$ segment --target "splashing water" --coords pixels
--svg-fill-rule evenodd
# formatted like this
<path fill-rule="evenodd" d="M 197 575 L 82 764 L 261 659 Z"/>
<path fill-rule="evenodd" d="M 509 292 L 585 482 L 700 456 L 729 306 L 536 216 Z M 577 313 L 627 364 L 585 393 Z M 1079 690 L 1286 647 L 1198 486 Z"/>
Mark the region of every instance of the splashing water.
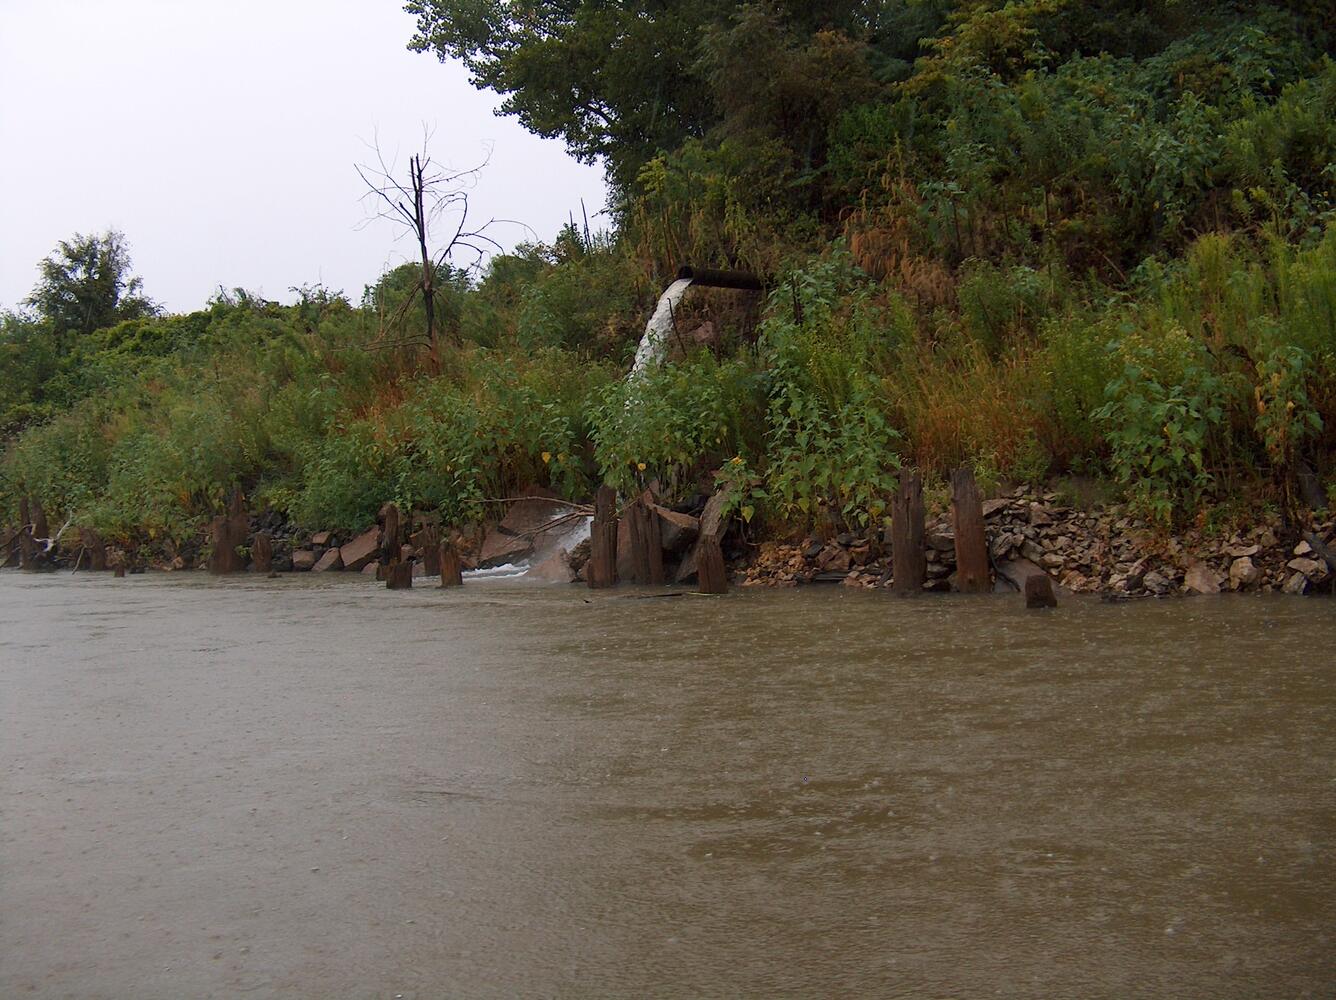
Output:
<path fill-rule="evenodd" d="M 676 280 L 663 292 L 649 321 L 637 349 L 630 377 L 634 378 L 649 366 L 659 364 L 664 358 L 669 336 L 672 330 L 674 312 L 692 281 L 689 277 Z"/>

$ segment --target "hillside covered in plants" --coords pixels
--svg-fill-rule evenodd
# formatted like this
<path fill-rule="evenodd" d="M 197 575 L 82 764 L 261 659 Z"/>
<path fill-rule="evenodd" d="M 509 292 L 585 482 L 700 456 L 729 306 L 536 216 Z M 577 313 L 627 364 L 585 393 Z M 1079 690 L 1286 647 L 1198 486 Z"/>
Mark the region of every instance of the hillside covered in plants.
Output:
<path fill-rule="evenodd" d="M 931 482 L 970 464 L 986 490 L 1035 483 L 1114 503 L 1161 530 L 1228 528 L 1264 512 L 1296 519 L 1336 498 L 1336 18 L 1327 2 L 887 0 L 807 3 L 509 3 L 415 0 L 418 50 L 461 61 L 529 128 L 606 167 L 613 195 L 609 212 L 469 269 L 462 258 L 396 267 L 353 296 L 310 287 L 282 306 L 234 289 L 189 315 L 164 315 L 142 294 L 120 234 L 71 238 L 49 257 L 31 299 L 0 319 L 0 522 L 14 523 L 21 496 L 39 497 L 53 523 L 83 524 L 125 544 L 196 538 L 234 488 L 307 529 L 358 530 L 387 499 L 461 525 L 492 516 L 487 502 L 534 482 L 580 500 L 605 480 L 625 491 L 654 480 L 672 501 L 721 487 L 755 537 L 796 537 L 817 527 L 869 530 L 884 520 L 897 469 L 910 463 Z M 659 293 L 682 264 L 748 270 L 764 279 L 765 293 L 699 289 L 682 301 L 670 361 L 626 381 L 631 356 Z"/>

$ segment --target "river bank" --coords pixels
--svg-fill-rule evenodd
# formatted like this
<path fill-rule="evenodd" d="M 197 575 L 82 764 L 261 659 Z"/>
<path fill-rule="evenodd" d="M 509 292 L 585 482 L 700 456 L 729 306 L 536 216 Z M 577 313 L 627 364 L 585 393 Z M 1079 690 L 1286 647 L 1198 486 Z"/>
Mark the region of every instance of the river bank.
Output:
<path fill-rule="evenodd" d="M 1336 585 L 1336 517 L 1309 515 L 1302 523 L 1287 525 L 1277 514 L 1259 513 L 1245 527 L 1167 532 L 1153 528 L 1118 506 L 1083 507 L 1055 492 L 1022 486 L 982 503 L 989 557 L 997 591 L 1019 591 L 1027 574 L 1044 573 L 1062 591 L 1121 599 L 1241 592 L 1330 595 Z M 717 518 L 731 582 L 744 587 L 796 587 L 830 583 L 868 591 L 892 587 L 890 533 L 844 532 L 782 540 L 758 538 L 736 518 Z M 535 500 L 510 504 L 503 518 L 445 532 L 459 551 L 464 570 L 503 570 L 546 582 L 583 584 L 590 551 L 580 505 L 556 503 L 555 495 L 534 489 Z M 269 510 L 248 516 L 245 538 L 267 537 L 272 556 L 264 572 L 375 573 L 382 537 L 377 525 L 352 533 L 301 530 L 280 514 Z M 210 542 L 204 533 L 181 544 L 162 538 L 106 547 L 105 564 L 131 570 L 181 571 L 208 567 Z M 662 508 L 669 581 L 687 586 L 695 580 L 690 554 L 707 501 L 703 495 L 673 511 Z M 950 514 L 943 510 L 926 519 L 926 592 L 953 591 L 956 558 Z M 418 576 L 436 576 L 435 545 L 441 529 L 432 515 L 415 515 L 400 553 Z M 88 549 L 74 530 L 41 560 L 47 568 L 89 568 Z M 623 580 L 634 578 L 630 536 L 624 524 L 618 542 L 618 573 Z M 6 566 L 19 563 L 18 545 L 10 545 Z M 544 526 L 554 512 L 562 519 L 559 531 Z"/>

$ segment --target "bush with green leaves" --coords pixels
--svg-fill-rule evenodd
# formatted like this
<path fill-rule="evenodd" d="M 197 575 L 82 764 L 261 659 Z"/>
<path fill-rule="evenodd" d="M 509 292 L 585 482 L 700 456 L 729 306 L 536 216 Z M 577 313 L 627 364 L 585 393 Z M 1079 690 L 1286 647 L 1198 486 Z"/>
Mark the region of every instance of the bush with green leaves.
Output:
<path fill-rule="evenodd" d="M 1229 400 L 1225 381 L 1213 372 L 1206 350 L 1179 332 L 1172 339 L 1154 346 L 1133 340 L 1109 347 L 1123 359 L 1123 370 L 1105 388 L 1106 403 L 1092 414 L 1101 424 L 1111 450 L 1112 468 L 1135 507 L 1152 521 L 1168 527 L 1194 511 L 1213 481 L 1209 460 L 1213 430 L 1221 426 Z"/>
<path fill-rule="evenodd" d="M 753 431 L 759 425 L 764 403 L 763 388 L 755 368 L 744 360 L 721 362 L 702 352 L 680 363 L 651 366 L 630 378 L 608 384 L 593 401 L 591 435 L 596 463 L 604 479 L 627 495 L 655 478 L 667 497 L 696 488 L 694 472 L 699 464 L 716 465 L 728 456 L 749 453 L 757 446 Z"/>

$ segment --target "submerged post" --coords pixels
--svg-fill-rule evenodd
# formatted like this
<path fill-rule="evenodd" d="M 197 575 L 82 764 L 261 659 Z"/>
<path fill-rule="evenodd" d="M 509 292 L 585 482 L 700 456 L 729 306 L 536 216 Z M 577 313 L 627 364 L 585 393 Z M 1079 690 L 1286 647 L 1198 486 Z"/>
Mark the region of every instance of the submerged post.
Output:
<path fill-rule="evenodd" d="M 616 562 L 618 521 L 615 514 L 616 498 L 615 490 L 606 484 L 599 487 L 595 499 L 595 511 L 591 531 L 590 559 L 585 571 L 588 587 L 596 589 L 611 587 L 617 582 Z"/>
<path fill-rule="evenodd" d="M 921 593 L 926 579 L 926 557 L 924 545 L 925 525 L 925 512 L 922 495 L 922 480 L 917 470 L 901 469 L 899 487 L 892 501 L 892 591 L 901 596 Z"/>
<path fill-rule="evenodd" d="M 985 593 L 992 590 L 985 527 L 980 498 L 972 469 L 961 467 L 952 474 L 952 494 L 951 509 L 957 567 L 956 572 L 957 589 L 963 593 Z"/>

